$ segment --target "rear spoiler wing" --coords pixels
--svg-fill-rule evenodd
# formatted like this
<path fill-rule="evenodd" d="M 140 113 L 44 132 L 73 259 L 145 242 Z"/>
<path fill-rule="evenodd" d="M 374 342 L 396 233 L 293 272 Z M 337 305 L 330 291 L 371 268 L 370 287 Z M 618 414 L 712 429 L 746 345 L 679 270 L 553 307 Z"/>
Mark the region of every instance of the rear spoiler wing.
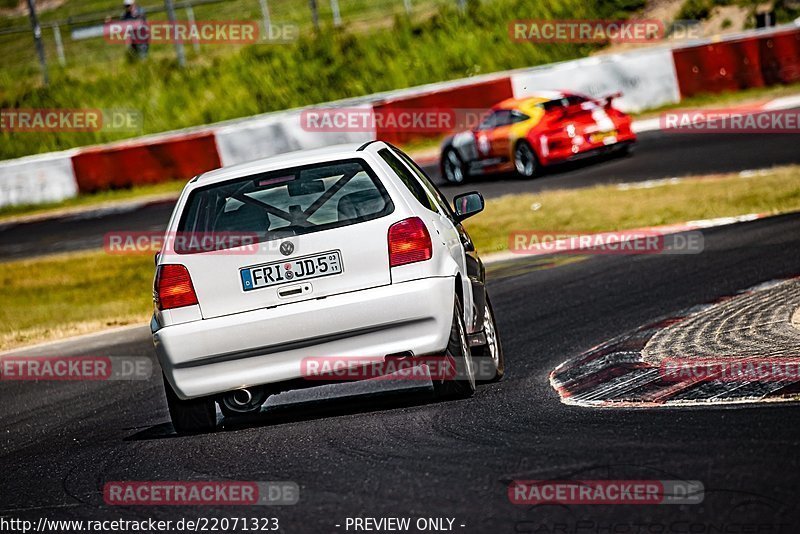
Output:
<path fill-rule="evenodd" d="M 623 96 L 623 91 L 617 91 L 612 93 L 605 95 L 597 99 L 605 106 L 608 107 L 614 99 L 619 98 Z"/>

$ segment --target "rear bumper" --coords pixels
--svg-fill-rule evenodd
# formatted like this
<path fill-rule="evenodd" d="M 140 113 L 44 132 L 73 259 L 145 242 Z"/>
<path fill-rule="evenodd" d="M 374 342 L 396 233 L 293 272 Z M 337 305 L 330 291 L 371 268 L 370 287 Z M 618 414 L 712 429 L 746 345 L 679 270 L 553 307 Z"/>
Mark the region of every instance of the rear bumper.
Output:
<path fill-rule="evenodd" d="M 620 134 L 615 142 L 610 144 L 596 143 L 585 143 L 578 146 L 577 152 L 572 152 L 572 146 L 560 148 L 556 150 L 552 150 L 546 158 L 541 158 L 542 165 L 549 165 L 580 160 L 594 157 L 618 151 L 630 146 L 636 142 L 636 136 L 631 132 L 624 134 Z"/>
<path fill-rule="evenodd" d="M 613 144 L 607 145 L 603 145 L 590 148 L 567 157 L 565 161 L 578 161 L 583 159 L 595 157 L 615 152 L 629 147 L 635 143 L 635 139 L 631 140 L 621 140 Z"/>
<path fill-rule="evenodd" d="M 454 282 L 453 277 L 438 277 L 406 282 L 309 301 L 163 327 L 153 334 L 156 352 L 167 379 L 181 399 L 185 399 L 221 393 L 235 389 L 301 378 L 303 358 L 333 356 L 382 356 L 410 350 L 416 355 L 436 353 L 446 348 L 453 314 Z"/>

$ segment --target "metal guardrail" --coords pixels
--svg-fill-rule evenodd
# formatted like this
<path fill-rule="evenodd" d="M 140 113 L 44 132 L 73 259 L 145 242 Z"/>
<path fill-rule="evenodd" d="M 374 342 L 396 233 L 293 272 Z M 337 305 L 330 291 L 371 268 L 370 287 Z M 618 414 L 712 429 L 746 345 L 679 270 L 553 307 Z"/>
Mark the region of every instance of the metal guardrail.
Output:
<path fill-rule="evenodd" d="M 114 17 L 119 15 L 119 10 L 112 11 L 95 12 L 77 15 L 58 20 L 45 22 L 40 23 L 42 27 L 56 27 L 73 26 L 96 23 L 104 23 L 107 17 Z M 190 9 L 204 5 L 225 3 L 228 0 L 194 0 L 192 1 L 175 2 L 175 9 Z M 30 25 L 20 25 L 8 28 L 0 29 L 0 36 L 22 33 L 30 33 L 31 29 Z M 160 13 L 167 13 L 167 8 L 158 5 L 156 6 L 142 6 L 147 14 Z"/>
<path fill-rule="evenodd" d="M 247 13 L 246 18 L 251 21 L 258 21 L 267 35 L 272 35 L 272 29 L 270 7 L 280 14 L 281 26 L 312 26 L 319 30 L 322 16 L 335 27 L 349 21 L 384 20 L 388 11 L 403 9 L 408 16 L 414 15 L 414 7 L 425 13 L 425 6 L 450 3 L 463 10 L 468 0 L 331 0 L 164 0 L 160 4 L 141 5 L 149 19 L 153 15 L 159 20 L 164 14 L 169 21 L 177 21 L 176 11 L 182 11 L 186 22 L 193 26 L 195 22 L 194 10 L 209 6 L 226 4 L 231 8 L 221 7 L 222 12 L 241 11 Z M 32 36 L 45 84 L 49 81 L 44 39 L 49 41 L 48 46 L 62 67 L 67 66 L 67 60 L 71 53 L 67 44 L 104 37 L 104 25 L 109 19 L 118 20 L 122 10 L 105 10 L 78 14 L 55 20 L 40 21 L 35 14 L 35 0 L 28 0 L 32 23 L 0 29 L 0 38 L 4 38 L 4 46 L 12 46 L 3 56 L 0 65 L 22 65 L 29 45 L 22 43 L 23 35 Z M 177 41 L 175 49 L 179 65 L 183 66 L 186 62 L 183 43 Z M 94 45 L 82 45 L 78 47 L 80 57 L 89 57 L 85 54 Z M 194 40 L 192 46 L 196 55 L 201 53 L 201 46 Z M 97 62 L 111 59 L 102 54 L 98 56 L 91 55 Z M 62 36 L 62 27 L 69 31 L 66 36 Z"/>
<path fill-rule="evenodd" d="M 312 25 L 319 30 L 322 16 L 337 26 L 349 21 L 357 21 L 370 20 L 384 20 L 388 10 L 403 9 L 408 16 L 414 15 L 414 7 L 424 13 L 424 6 L 451 3 L 464 11 L 468 0 L 374 0 L 365 2 L 356 0 L 295 0 L 290 2 L 286 0 L 165 0 L 161 3 L 141 6 L 149 16 L 156 15 L 156 19 L 165 14 L 168 20 L 177 21 L 176 11 L 183 11 L 185 20 L 190 24 L 195 24 L 194 10 L 206 6 L 227 4 L 248 13 L 247 18 L 252 21 L 258 20 L 268 36 L 272 30 L 270 6 L 282 15 L 282 23 L 298 26 Z M 69 53 L 67 43 L 103 38 L 103 24 L 110 19 L 119 19 L 122 9 L 89 12 L 54 20 L 39 21 L 37 17 L 32 17 L 33 23 L 4 28 L 0 28 L 0 38 L 5 38 L 6 44 L 23 38 L 14 36 L 33 35 L 43 76 L 47 80 L 47 59 L 41 50 L 46 36 L 61 66 L 66 66 Z M 19 64 L 27 45 L 16 44 L 12 48 L 13 52 L 4 56 L 1 64 Z M 179 65 L 185 64 L 182 42 L 175 45 Z M 201 53 L 200 44 L 192 42 L 195 53 Z M 29 10 L 35 11 L 35 2 L 29 0 Z M 68 29 L 68 36 L 62 36 L 62 28 Z M 85 58 L 86 46 L 81 54 Z M 97 56 L 98 61 L 104 60 Z"/>
<path fill-rule="evenodd" d="M 99 11 L 71 16 L 64 19 L 40 23 L 42 27 L 62 27 L 105 22 L 106 18 L 119 15 L 119 10 L 112 11 Z M 190 9 L 207 5 L 219 4 L 228 2 L 231 0 L 185 0 L 174 2 L 174 9 Z M 0 29 L 0 36 L 21 33 L 30 33 L 32 28 L 28 24 Z M 148 15 L 159 13 L 167 13 L 167 8 L 162 5 L 143 6 L 142 7 Z M 335 25 L 342 24 L 338 0 L 334 0 L 331 5 Z M 403 4 L 405 11 L 409 13 L 413 10 L 412 0 L 397 0 Z M 259 0 L 262 15 L 269 10 L 267 0 Z M 456 0 L 459 6 L 464 0 Z M 304 5 L 301 9 L 308 9 Z M 298 2 L 299 8 L 302 3 Z"/>

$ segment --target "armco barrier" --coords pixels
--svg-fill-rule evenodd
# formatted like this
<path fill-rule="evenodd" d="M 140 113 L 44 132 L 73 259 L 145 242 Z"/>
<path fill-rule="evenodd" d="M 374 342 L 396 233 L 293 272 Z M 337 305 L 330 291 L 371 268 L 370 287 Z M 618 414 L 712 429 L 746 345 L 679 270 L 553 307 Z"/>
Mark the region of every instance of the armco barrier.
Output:
<path fill-rule="evenodd" d="M 771 36 L 765 36 L 759 39 L 759 46 L 761 58 L 761 70 L 766 85 L 786 84 L 800 81 L 800 28 Z"/>
<path fill-rule="evenodd" d="M 475 83 L 467 83 L 453 87 L 442 88 L 424 93 L 398 97 L 376 103 L 373 107 L 376 114 L 383 113 L 388 114 L 394 111 L 419 108 L 436 108 L 448 110 L 457 109 L 488 109 L 497 102 L 514 96 L 511 81 L 508 76 L 502 76 L 495 79 L 491 79 Z M 385 141 L 396 144 L 407 142 L 415 138 L 436 137 L 448 132 L 436 132 L 414 133 L 404 132 L 391 128 L 384 128 L 376 127 L 376 138 Z"/>
<path fill-rule="evenodd" d="M 673 53 L 678 85 L 683 98 L 701 93 L 730 91 L 776 84 L 794 82 L 800 80 L 800 29 L 794 28 L 773 33 L 769 33 L 689 47 L 675 49 Z"/>
<path fill-rule="evenodd" d="M 317 132 L 304 130 L 301 123 L 301 111 L 289 111 L 269 114 L 261 118 L 218 128 L 215 133 L 221 164 L 226 166 L 293 151 L 317 148 L 345 143 L 365 142 L 375 138 L 375 131 L 353 132 Z M 370 105 L 356 106 L 371 109 Z"/>
<path fill-rule="evenodd" d="M 173 136 L 155 140 L 124 143 L 112 146 L 102 146 L 79 150 L 72 159 L 77 184 L 80 192 L 87 192 L 163 182 L 173 179 L 188 179 L 200 173 L 219 167 L 220 161 L 214 135 L 211 131 Z"/>

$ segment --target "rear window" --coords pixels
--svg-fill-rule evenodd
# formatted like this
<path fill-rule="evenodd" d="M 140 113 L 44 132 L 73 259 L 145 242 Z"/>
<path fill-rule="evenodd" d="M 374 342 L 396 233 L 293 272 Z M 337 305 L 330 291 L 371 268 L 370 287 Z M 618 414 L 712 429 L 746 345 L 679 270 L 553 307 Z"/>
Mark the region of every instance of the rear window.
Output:
<path fill-rule="evenodd" d="M 272 240 L 345 226 L 378 218 L 390 214 L 394 209 L 391 199 L 375 174 L 363 160 L 355 159 L 305 166 L 258 174 L 197 189 L 190 194 L 179 224 L 178 233 L 184 236 L 224 236 L 243 234 L 257 242 Z M 215 250 L 237 246 L 233 239 L 219 239 Z M 190 253 L 207 251 L 184 245 L 178 253 Z"/>
<path fill-rule="evenodd" d="M 387 163 L 397 175 L 409 191 L 423 206 L 432 211 L 437 212 L 436 208 L 420 184 L 411 173 L 403 164 L 400 160 L 387 149 L 381 149 L 379 154 Z"/>

